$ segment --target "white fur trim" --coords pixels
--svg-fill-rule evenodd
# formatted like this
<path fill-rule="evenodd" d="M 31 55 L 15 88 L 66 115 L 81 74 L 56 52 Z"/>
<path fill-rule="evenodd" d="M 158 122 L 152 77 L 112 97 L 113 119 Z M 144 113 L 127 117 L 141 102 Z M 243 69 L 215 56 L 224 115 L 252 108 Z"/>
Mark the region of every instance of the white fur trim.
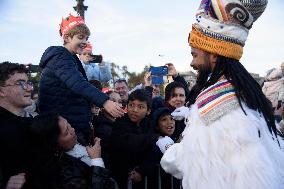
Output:
<path fill-rule="evenodd" d="M 193 105 L 190 110 L 187 120 L 187 126 L 183 133 L 183 140 L 179 143 L 172 145 L 165 153 L 161 161 L 161 165 L 166 172 L 170 173 L 178 178 L 182 178 L 183 189 L 276 189 L 280 189 L 284 187 L 284 154 L 268 130 L 265 120 L 261 117 L 259 113 L 249 109 L 244 105 L 247 117 L 239 107 L 206 127 L 202 121 L 198 113 L 197 106 Z M 279 139 L 282 145 L 283 141 Z M 259 138 L 259 131 L 261 136 Z"/>

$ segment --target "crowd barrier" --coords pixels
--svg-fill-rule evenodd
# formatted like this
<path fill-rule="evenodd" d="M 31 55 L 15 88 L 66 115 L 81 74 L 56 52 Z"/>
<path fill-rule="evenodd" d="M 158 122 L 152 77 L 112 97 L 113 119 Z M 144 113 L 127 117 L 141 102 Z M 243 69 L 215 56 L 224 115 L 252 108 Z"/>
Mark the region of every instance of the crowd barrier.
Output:
<path fill-rule="evenodd" d="M 176 185 L 174 188 L 174 178 L 172 175 L 170 178 L 170 188 L 168 189 L 182 189 L 182 185 L 181 180 L 178 180 L 179 183 L 177 187 Z M 158 188 L 154 188 L 157 189 L 165 189 L 163 188 L 162 187 L 161 170 L 162 168 L 159 166 L 157 166 L 158 172 L 157 178 L 158 180 Z M 131 179 L 130 178 L 129 176 L 127 183 L 127 189 L 133 189 L 133 183 Z M 148 180 L 147 175 L 144 179 L 144 189 L 154 189 L 149 187 L 148 186 Z"/>

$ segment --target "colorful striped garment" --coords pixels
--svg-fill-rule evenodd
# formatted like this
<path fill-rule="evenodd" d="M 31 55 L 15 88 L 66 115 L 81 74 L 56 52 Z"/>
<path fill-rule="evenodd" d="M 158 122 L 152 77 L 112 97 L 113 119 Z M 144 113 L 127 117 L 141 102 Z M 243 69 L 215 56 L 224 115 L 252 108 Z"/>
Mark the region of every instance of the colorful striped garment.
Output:
<path fill-rule="evenodd" d="M 200 116 L 205 123 L 207 125 L 208 125 L 213 122 L 220 118 L 229 112 L 239 107 L 239 105 L 235 92 L 235 90 L 232 84 L 227 80 L 223 78 L 217 82 L 217 83 L 212 86 L 209 87 L 203 91 L 199 94 L 196 100 L 196 103 L 198 107 Z"/>

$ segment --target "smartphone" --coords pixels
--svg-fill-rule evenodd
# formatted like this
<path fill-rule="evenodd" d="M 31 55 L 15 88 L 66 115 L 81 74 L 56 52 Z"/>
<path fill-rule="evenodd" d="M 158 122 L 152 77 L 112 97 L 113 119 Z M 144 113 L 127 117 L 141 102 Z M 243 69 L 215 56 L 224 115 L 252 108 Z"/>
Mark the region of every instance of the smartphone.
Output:
<path fill-rule="evenodd" d="M 166 66 L 157 66 L 159 67 L 150 66 L 149 72 L 150 70 L 151 74 L 151 75 L 162 76 L 164 76 L 168 74 L 168 67 Z"/>
<path fill-rule="evenodd" d="M 159 85 L 164 84 L 164 77 L 166 76 L 163 76 L 159 75 L 161 76 L 153 75 L 152 76 L 152 84 L 155 85 Z"/>
<path fill-rule="evenodd" d="M 101 63 L 103 58 L 102 55 L 89 55 L 94 59 L 88 62 L 92 63 Z"/>

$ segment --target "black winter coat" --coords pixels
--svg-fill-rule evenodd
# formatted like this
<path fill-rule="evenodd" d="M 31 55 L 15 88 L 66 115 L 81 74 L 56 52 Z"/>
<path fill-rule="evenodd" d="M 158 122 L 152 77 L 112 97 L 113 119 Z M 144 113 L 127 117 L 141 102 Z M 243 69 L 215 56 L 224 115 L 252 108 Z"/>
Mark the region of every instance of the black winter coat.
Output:
<path fill-rule="evenodd" d="M 107 169 L 97 166 L 89 166 L 80 160 L 65 154 L 64 154 L 62 159 L 61 160 L 61 170 L 62 170 L 60 174 L 60 188 L 67 189 L 118 189 L 118 187 L 115 181 L 110 177 L 110 173 Z"/>
<path fill-rule="evenodd" d="M 27 188 L 32 189 L 118 189 L 116 182 L 111 178 L 108 170 L 104 168 L 97 166 L 89 166 L 83 162 L 79 159 L 73 157 L 63 153 L 60 157 L 54 156 L 44 161 L 35 161 L 34 171 L 31 178 L 29 179 L 27 184 Z"/>
<path fill-rule="evenodd" d="M 110 160 L 110 143 L 112 130 L 114 126 L 115 126 L 113 121 L 109 119 L 105 116 L 105 112 L 100 111 L 99 115 L 98 116 L 94 116 L 93 120 L 94 134 L 95 137 L 99 137 L 101 140 L 100 145 L 101 143 L 102 153 L 102 157 L 104 161 L 106 168 L 109 168 Z"/>
<path fill-rule="evenodd" d="M 0 188 L 4 188 L 8 180 L 11 176 L 16 175 L 20 173 L 26 173 L 27 178 L 29 175 L 29 168 L 31 164 L 32 160 L 31 153 L 29 152 L 30 148 L 29 134 L 27 129 L 31 122 L 31 118 L 20 117 L 16 115 L 1 107 L 0 108 L 0 148 L 1 152 L 0 159 Z"/>
<path fill-rule="evenodd" d="M 115 125 L 112 132 L 111 139 L 111 170 L 114 174 L 114 177 L 118 184 L 120 188 L 126 188 L 127 179 L 128 175 L 135 167 L 140 165 L 148 155 L 150 151 L 151 151 L 157 140 L 159 135 L 155 134 L 153 128 L 151 127 L 150 120 L 146 117 L 141 121 L 139 127 L 135 123 L 130 120 L 127 114 L 121 118 L 116 120 Z"/>
<path fill-rule="evenodd" d="M 89 122 L 91 118 L 91 104 L 94 104 L 100 108 L 108 98 L 108 96 L 100 91 L 87 81 L 87 77 L 80 61 L 76 55 L 69 52 L 65 47 L 59 46 L 52 46 L 47 48 L 42 57 L 40 62 L 40 66 L 43 70 L 41 75 L 39 93 L 39 111 L 42 112 L 55 111 L 68 120 L 68 121 L 75 129 L 80 143 L 86 145 L 89 139 Z"/>

